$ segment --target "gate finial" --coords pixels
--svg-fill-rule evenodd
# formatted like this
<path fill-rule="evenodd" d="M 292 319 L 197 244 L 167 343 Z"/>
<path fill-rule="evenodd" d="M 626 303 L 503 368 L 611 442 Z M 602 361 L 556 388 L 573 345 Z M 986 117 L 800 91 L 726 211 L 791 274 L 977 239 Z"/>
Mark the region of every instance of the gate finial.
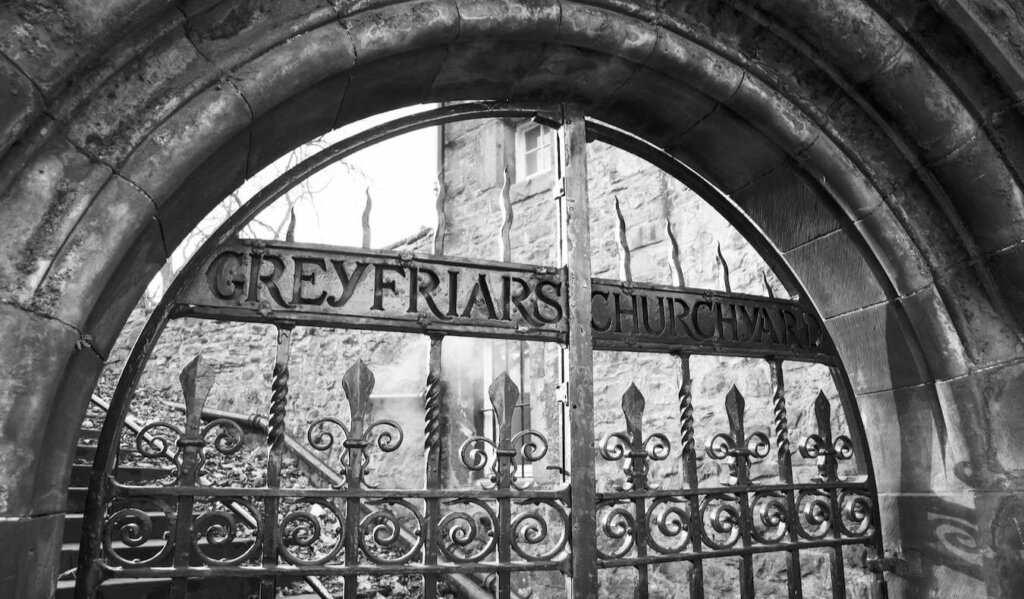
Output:
<path fill-rule="evenodd" d="M 370 218 L 372 207 L 372 199 L 369 187 L 366 187 L 365 192 L 366 200 L 362 216 L 362 247 L 365 249 L 369 249 L 371 244 L 371 237 Z"/>
<path fill-rule="evenodd" d="M 618 244 L 620 264 L 620 278 L 623 282 L 632 283 L 631 258 L 626 231 L 626 226 L 618 197 L 614 196 L 614 204 L 617 218 L 618 228 Z"/>
<path fill-rule="evenodd" d="M 685 287 L 685 278 L 682 270 L 680 256 L 680 251 L 678 243 L 674 233 L 672 224 L 670 219 L 666 215 L 666 232 L 670 245 L 670 265 L 672 269 L 672 275 L 673 285 L 677 287 Z"/>
<path fill-rule="evenodd" d="M 506 165 L 503 172 L 503 181 L 499 197 L 503 221 L 499 241 L 499 248 L 500 260 L 506 262 L 511 262 L 511 245 L 510 234 L 514 218 L 510 194 L 511 181 L 509 174 L 509 170 Z"/>
<path fill-rule="evenodd" d="M 204 359 L 201 354 L 197 354 L 180 372 L 179 379 L 182 388 L 186 410 L 186 435 L 190 437 L 192 432 L 197 434 L 201 424 L 201 414 L 209 395 L 216 377 L 216 373 L 210 363 Z"/>
<path fill-rule="evenodd" d="M 726 292 L 730 292 L 732 291 L 731 287 L 730 272 L 729 266 L 723 255 L 720 242 L 717 243 L 717 260 L 722 270 L 721 274 L 722 276 L 722 283 Z"/>

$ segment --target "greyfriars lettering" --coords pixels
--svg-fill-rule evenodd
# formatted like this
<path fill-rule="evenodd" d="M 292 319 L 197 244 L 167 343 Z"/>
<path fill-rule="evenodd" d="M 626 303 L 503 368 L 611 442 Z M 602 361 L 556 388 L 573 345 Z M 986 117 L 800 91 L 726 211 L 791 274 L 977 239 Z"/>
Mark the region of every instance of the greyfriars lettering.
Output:
<path fill-rule="evenodd" d="M 275 242 L 241 241 L 224 246 L 205 266 L 205 277 L 197 279 L 179 300 L 181 315 L 348 327 L 559 341 L 564 341 L 568 328 L 565 277 L 561 269 L 485 261 L 460 261 L 436 257 Z M 595 348 L 646 351 L 699 348 L 728 354 L 734 349 L 748 355 L 753 346 L 766 354 L 819 359 L 831 352 L 821 321 L 794 301 L 651 285 L 626 285 L 616 281 L 594 279 L 591 296 Z"/>

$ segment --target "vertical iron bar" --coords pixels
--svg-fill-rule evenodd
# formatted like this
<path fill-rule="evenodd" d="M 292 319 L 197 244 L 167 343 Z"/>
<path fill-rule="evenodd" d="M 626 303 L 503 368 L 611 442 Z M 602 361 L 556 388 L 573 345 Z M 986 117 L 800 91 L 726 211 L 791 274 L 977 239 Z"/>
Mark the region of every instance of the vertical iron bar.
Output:
<path fill-rule="evenodd" d="M 699 489 L 694 438 L 694 424 L 692 396 L 692 383 L 690 354 L 677 352 L 680 362 L 681 382 L 678 392 L 680 427 L 680 434 L 685 481 L 689 489 L 695 490 Z M 670 219 L 666 214 L 666 234 L 670 244 L 670 262 L 673 285 L 682 288 L 686 285 L 680 257 L 680 250 Z M 700 504 L 698 496 L 694 494 L 689 496 L 690 516 L 690 540 L 693 553 L 700 554 L 702 550 Z M 703 560 L 698 559 L 691 562 L 690 591 L 690 599 L 704 599 L 703 579 Z"/>
<path fill-rule="evenodd" d="M 515 452 L 512 448 L 512 426 L 514 410 L 519 401 L 520 393 L 507 371 L 503 371 L 489 386 L 488 393 L 497 423 L 495 437 L 497 446 L 495 464 L 496 489 L 502 493 L 511 490 L 515 465 L 513 459 Z M 497 538 L 498 564 L 508 564 L 512 561 L 511 524 L 511 499 L 507 496 L 498 499 L 498 525 Z M 496 595 L 497 599 L 511 599 L 511 573 L 506 570 L 498 573 Z"/>
<path fill-rule="evenodd" d="M 571 564 L 568 594 L 575 599 L 593 598 L 598 594 L 596 526 L 594 440 L 593 381 L 590 231 L 589 204 L 587 194 L 586 138 L 584 114 L 577 105 L 563 105 L 563 120 L 559 136 L 563 187 L 560 208 L 563 235 L 561 241 L 563 264 L 567 271 L 568 291 L 568 345 L 564 352 L 565 383 L 567 387 L 570 438 Z"/>
<path fill-rule="evenodd" d="M 198 471 L 201 461 L 204 442 L 201 432 L 202 428 L 202 411 L 216 376 L 210 365 L 198 355 L 182 369 L 179 376 L 186 408 L 184 434 L 177 442 L 182 456 L 176 485 L 183 487 L 195 486 L 199 477 Z M 176 568 L 187 568 L 190 564 L 193 515 L 195 495 L 183 495 L 177 499 L 177 517 L 174 533 L 174 549 L 172 565 Z M 176 599 L 185 597 L 188 579 L 175 577 L 172 581 L 170 596 Z"/>
<path fill-rule="evenodd" d="M 769 360 L 771 385 L 773 390 L 773 412 L 779 477 L 782 484 L 789 486 L 793 484 L 793 476 L 787 414 L 782 360 Z M 787 564 L 788 595 L 790 599 L 802 599 L 802 583 L 799 550 L 793 549 L 788 551 Z M 785 490 L 786 510 L 786 524 L 791 542 L 796 544 L 799 540 L 795 521 L 798 517 L 793 490 Z"/>
<path fill-rule="evenodd" d="M 363 438 L 370 415 L 370 396 L 375 383 L 374 375 L 360 359 L 349 368 L 342 380 L 343 388 L 350 405 L 350 425 L 349 434 L 343 445 L 347 451 L 346 456 L 346 485 L 349 490 L 359 490 L 362 484 L 363 474 L 363 454 L 368 442 Z M 345 566 L 352 568 L 358 565 L 358 544 L 360 532 L 360 501 L 358 497 L 348 497 L 346 503 L 344 538 Z M 358 575 L 349 574 L 344 576 L 344 599 L 357 599 Z"/>
<path fill-rule="evenodd" d="M 618 228 L 619 274 L 621 282 L 631 285 L 633 283 L 631 265 L 631 254 L 627 234 L 627 229 L 619 200 L 616 195 L 614 202 Z M 647 531 L 646 502 L 642 496 L 633 499 L 635 524 L 634 539 L 638 558 L 642 559 L 647 557 Z M 649 573 L 647 564 L 642 564 L 635 567 L 634 599 L 646 599 L 648 595 Z M 634 451 L 640 451 L 643 445 L 643 441 L 640 418 L 637 417 L 635 429 L 631 431 L 631 442 Z M 626 395 L 635 394 L 632 403 L 639 401 L 642 416 L 643 397 L 634 384 L 630 386 L 623 398 L 623 405 L 626 406 L 628 401 Z M 643 458 L 632 457 L 634 471 L 642 471 L 646 467 Z M 647 489 L 646 476 L 639 481 L 633 480 L 635 490 L 643 490 Z M 632 424 L 629 412 L 626 411 L 627 423 Z"/>
<path fill-rule="evenodd" d="M 288 397 L 290 347 L 293 327 L 289 326 L 278 326 L 277 350 L 273 371 L 271 407 L 269 411 L 267 441 L 268 448 L 266 482 L 267 488 L 280 488 L 280 472 L 284 447 L 285 420 Z M 279 518 L 280 498 L 267 496 L 264 503 L 265 507 L 263 534 L 263 566 L 267 568 L 276 567 L 278 559 L 278 550 L 275 539 Z M 276 577 L 266 576 L 261 578 L 260 587 L 260 599 L 271 599 L 276 597 Z"/>
<path fill-rule="evenodd" d="M 690 367 L 690 354 L 678 353 L 682 379 L 678 393 L 680 416 L 680 432 L 684 470 L 688 489 L 697 490 L 699 485 L 694 444 L 694 423 L 692 397 L 692 381 Z M 699 555 L 702 551 L 700 501 L 697 495 L 689 495 L 690 514 L 690 536 L 693 552 Z M 703 561 L 699 559 L 691 562 L 690 595 L 691 599 L 704 599 L 703 579 Z"/>
<path fill-rule="evenodd" d="M 442 349 L 443 335 L 430 337 L 429 365 L 424 399 L 425 403 L 425 439 L 424 444 L 425 466 L 425 488 L 429 490 L 441 489 L 441 438 L 442 430 L 444 391 L 442 380 Z M 425 500 L 424 545 L 424 564 L 428 566 L 436 565 L 438 557 L 437 541 L 438 537 L 438 522 L 440 518 L 440 498 L 429 498 Z M 423 579 L 423 599 L 435 599 L 437 595 L 437 574 L 424 574 Z"/>
<path fill-rule="evenodd" d="M 746 435 L 744 425 L 745 402 L 737 388 L 733 386 L 726 398 L 726 409 L 737 445 L 736 449 L 740 451 L 739 455 L 734 456 L 735 464 L 735 479 L 736 492 L 740 505 L 741 523 L 741 537 L 744 548 L 749 549 L 752 545 L 750 529 L 752 525 L 751 511 L 748 491 L 750 485 L 748 469 L 748 458 L 745 452 L 746 444 Z M 754 591 L 752 555 L 745 552 L 740 558 L 740 595 L 742 599 L 754 599 Z"/>

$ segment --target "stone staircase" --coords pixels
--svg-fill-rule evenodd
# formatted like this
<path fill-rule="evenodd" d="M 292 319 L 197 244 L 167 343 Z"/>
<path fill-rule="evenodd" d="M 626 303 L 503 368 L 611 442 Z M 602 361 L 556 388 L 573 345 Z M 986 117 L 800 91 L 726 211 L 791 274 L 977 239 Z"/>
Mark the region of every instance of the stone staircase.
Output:
<path fill-rule="evenodd" d="M 97 429 L 83 428 L 78 443 L 67 496 L 67 506 L 60 558 L 60 572 L 65 573 L 57 583 L 56 599 L 73 599 L 75 591 L 74 571 L 78 564 L 85 506 L 92 463 L 96 453 Z M 144 579 L 118 578 L 109 580 L 100 586 L 95 599 L 165 599 L 169 596 L 170 578 Z M 189 582 L 188 596 L 192 599 L 243 598 L 258 595 L 258 585 L 255 581 L 225 578 L 209 578 Z M 139 483 L 161 479 L 170 475 L 173 469 L 147 466 L 121 466 L 118 470 L 118 480 L 130 483 Z M 128 558 L 149 556 L 164 543 L 155 539 L 134 548 L 123 547 L 118 552 Z M 167 529 L 167 516 L 162 512 L 150 512 L 156 530 Z M 125 449 L 121 451 L 123 456 L 130 457 Z"/>

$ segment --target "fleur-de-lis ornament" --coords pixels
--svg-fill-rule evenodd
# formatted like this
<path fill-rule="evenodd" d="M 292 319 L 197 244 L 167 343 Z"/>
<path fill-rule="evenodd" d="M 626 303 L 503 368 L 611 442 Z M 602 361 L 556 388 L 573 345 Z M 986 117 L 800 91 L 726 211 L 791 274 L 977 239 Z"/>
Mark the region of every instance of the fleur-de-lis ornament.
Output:
<path fill-rule="evenodd" d="M 844 435 L 839 435 L 833 440 L 831 428 L 831 406 L 824 393 L 820 390 L 814 404 L 815 417 L 818 432 L 802 439 L 799 445 L 799 451 L 804 458 L 815 459 L 818 470 L 817 481 L 838 481 L 838 460 L 849 460 L 853 455 L 853 444 L 850 438 Z"/>
<path fill-rule="evenodd" d="M 643 414 L 645 407 L 645 397 L 632 382 L 622 397 L 622 408 L 626 425 L 626 431 L 613 433 L 604 437 L 600 444 L 600 452 L 603 458 L 610 461 L 616 461 L 628 457 L 622 468 L 627 480 L 616 486 L 620 490 L 635 490 L 640 491 L 658 487 L 649 483 L 647 476 L 649 472 L 649 463 L 666 459 L 670 452 L 670 442 L 663 433 L 655 433 L 643 439 Z"/>
<path fill-rule="evenodd" d="M 746 435 L 744 424 L 745 400 L 734 384 L 726 396 L 725 405 L 730 427 L 730 433 L 719 433 L 708 439 L 705 449 L 707 455 L 716 460 L 725 460 L 729 470 L 729 485 L 748 485 L 748 468 L 751 463 L 755 463 L 767 457 L 770 447 L 770 441 L 766 434 L 759 431 Z"/>
<path fill-rule="evenodd" d="M 496 435 L 494 440 L 481 436 L 475 436 L 466 440 L 460 448 L 460 456 L 463 463 L 469 470 L 480 471 L 490 462 L 492 474 L 489 481 L 481 484 L 486 487 L 505 490 L 511 488 L 523 490 L 531 486 L 531 481 L 520 481 L 516 475 L 519 465 L 538 461 L 547 454 L 547 440 L 541 433 L 528 428 L 512 436 L 512 427 L 514 408 L 518 405 L 520 394 L 518 387 L 507 372 L 501 372 L 487 389 L 497 422 Z M 491 460 L 487 454 L 486 446 L 492 448 L 494 456 Z"/>
<path fill-rule="evenodd" d="M 374 444 L 384 453 L 396 451 L 404 439 L 404 433 L 396 421 L 385 419 L 370 422 L 372 407 L 370 396 L 375 384 L 375 378 L 371 370 L 360 359 L 347 371 L 342 380 L 342 387 L 350 407 L 350 426 L 333 417 L 323 418 L 312 423 L 307 430 L 307 440 L 314 449 L 325 451 L 334 446 L 335 436 L 324 429 L 330 424 L 340 428 L 343 436 L 342 446 L 344 450 L 340 460 L 343 467 L 341 473 L 348 488 L 357 488 L 362 485 L 372 488 L 377 486 L 366 481 L 365 475 L 371 472 L 368 448 Z"/>

